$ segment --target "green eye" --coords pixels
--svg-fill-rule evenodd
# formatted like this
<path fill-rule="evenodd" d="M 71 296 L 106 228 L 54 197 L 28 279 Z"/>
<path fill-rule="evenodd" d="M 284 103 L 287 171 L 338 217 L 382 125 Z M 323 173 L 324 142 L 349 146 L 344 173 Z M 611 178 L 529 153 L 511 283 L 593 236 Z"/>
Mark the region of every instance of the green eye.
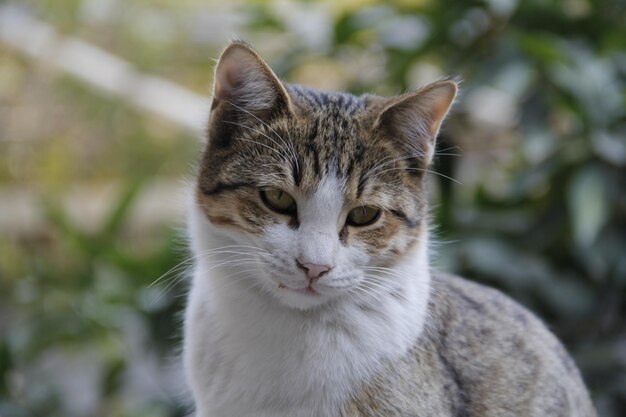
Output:
<path fill-rule="evenodd" d="M 379 218 L 381 213 L 380 209 L 370 206 L 360 206 L 350 211 L 347 217 L 347 221 L 348 225 L 355 226 L 364 226 L 372 224 L 376 222 Z"/>
<path fill-rule="evenodd" d="M 294 198 L 290 195 L 284 191 L 279 189 L 273 188 L 268 188 L 260 191 L 260 195 L 263 202 L 271 209 L 277 212 L 284 214 L 292 214 L 296 212 L 296 204 Z"/>

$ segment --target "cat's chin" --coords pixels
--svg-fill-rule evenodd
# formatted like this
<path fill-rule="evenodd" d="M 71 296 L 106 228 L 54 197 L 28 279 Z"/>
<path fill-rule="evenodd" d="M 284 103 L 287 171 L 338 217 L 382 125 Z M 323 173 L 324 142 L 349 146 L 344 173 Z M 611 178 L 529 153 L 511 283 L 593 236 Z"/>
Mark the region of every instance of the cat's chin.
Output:
<path fill-rule="evenodd" d="M 326 295 L 304 289 L 295 290 L 284 287 L 277 287 L 271 292 L 281 303 L 287 307 L 302 310 L 311 310 L 319 307 L 327 303 L 332 298 Z"/>

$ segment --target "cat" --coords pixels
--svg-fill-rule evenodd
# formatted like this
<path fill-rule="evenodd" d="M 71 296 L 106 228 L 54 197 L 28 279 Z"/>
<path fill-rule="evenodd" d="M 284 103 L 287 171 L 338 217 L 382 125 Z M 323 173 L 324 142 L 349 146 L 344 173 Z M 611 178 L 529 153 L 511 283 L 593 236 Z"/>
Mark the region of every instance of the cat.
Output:
<path fill-rule="evenodd" d="M 437 133 L 457 94 L 457 83 L 451 79 L 440 80 L 411 92 L 392 98 L 321 91 L 281 82 L 257 52 L 244 42 L 234 41 L 223 50 L 215 69 L 213 98 L 207 127 L 208 138 L 189 205 L 188 227 L 196 262 L 185 316 L 184 369 L 194 398 L 197 417 L 297 417 L 596 416 L 591 401 L 577 368 L 560 343 L 533 314 L 495 290 L 452 276 L 431 272 L 429 265 L 426 178 L 433 158 Z"/>

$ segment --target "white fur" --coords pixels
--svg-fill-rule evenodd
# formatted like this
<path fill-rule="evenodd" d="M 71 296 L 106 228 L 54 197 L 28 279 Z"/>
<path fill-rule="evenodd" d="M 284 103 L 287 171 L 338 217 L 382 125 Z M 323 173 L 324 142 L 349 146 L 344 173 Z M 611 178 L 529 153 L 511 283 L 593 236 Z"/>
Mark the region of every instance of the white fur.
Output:
<path fill-rule="evenodd" d="M 350 207 L 344 207 L 340 182 L 331 178 L 322 182 L 316 193 L 309 199 L 297 198 L 300 226 L 296 231 L 285 225 L 269 228 L 261 239 L 255 239 L 212 226 L 195 203 L 190 204 L 189 225 L 193 251 L 197 259 L 186 315 L 184 357 L 186 374 L 194 395 L 198 417 L 334 417 L 358 387 L 380 368 L 381 361 L 397 357 L 407 352 L 422 330 L 427 304 L 430 279 L 427 263 L 426 235 L 420 239 L 411 256 L 407 256 L 379 284 L 398 289 L 400 297 L 375 287 L 358 291 L 364 276 L 359 267 L 376 264 L 361 247 L 340 245 L 337 233 Z M 334 267 L 314 285 L 317 296 L 305 295 L 292 290 L 308 286 L 305 275 L 295 264 L 295 258 Z M 249 246 L 232 250 L 232 263 L 224 252 L 209 255 L 209 251 L 238 244 Z"/>

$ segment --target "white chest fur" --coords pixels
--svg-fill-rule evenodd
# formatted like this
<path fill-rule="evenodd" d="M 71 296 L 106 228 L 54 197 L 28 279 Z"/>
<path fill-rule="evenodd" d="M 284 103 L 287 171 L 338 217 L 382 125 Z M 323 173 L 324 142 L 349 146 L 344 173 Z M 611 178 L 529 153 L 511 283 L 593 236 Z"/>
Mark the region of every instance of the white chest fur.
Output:
<path fill-rule="evenodd" d="M 238 267 L 216 268 L 200 257 L 195 270 L 186 314 L 184 355 L 187 378 L 194 394 L 198 417 L 301 417 L 338 416 L 341 404 L 347 400 L 358 386 L 376 372 L 381 361 L 402 355 L 416 339 L 423 325 L 429 290 L 429 280 L 425 247 L 417 244 L 415 255 L 397 267 L 397 287 L 402 288 L 401 295 L 379 292 L 356 303 L 336 301 L 315 310 L 303 311 L 288 308 L 243 280 L 228 280 Z M 196 213 L 191 219 L 194 250 L 198 254 L 220 243 L 201 214 Z"/>

